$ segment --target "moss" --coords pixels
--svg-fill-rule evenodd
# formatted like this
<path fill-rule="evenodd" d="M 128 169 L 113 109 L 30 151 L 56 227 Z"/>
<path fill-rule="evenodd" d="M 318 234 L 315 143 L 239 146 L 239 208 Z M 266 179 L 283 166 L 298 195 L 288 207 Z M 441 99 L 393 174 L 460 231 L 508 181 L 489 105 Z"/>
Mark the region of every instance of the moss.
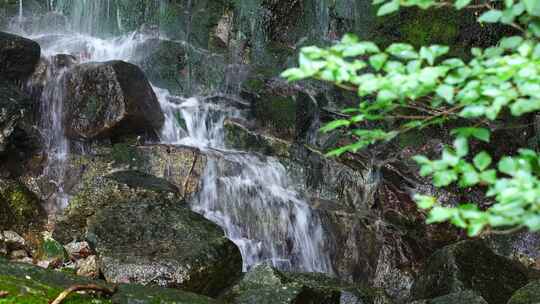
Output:
<path fill-rule="evenodd" d="M 20 233 L 28 232 L 30 230 L 37 228 L 42 224 L 45 214 L 40 201 L 36 195 L 29 190 L 20 182 L 11 180 L 0 180 L 0 212 L 0 228 L 4 230 L 12 229 Z"/>
<path fill-rule="evenodd" d="M 136 146 L 132 145 L 128 143 L 118 143 L 113 145 L 112 150 L 110 156 L 114 162 L 118 163 L 116 164 L 128 165 L 131 167 L 137 167 L 144 162 L 143 156 L 138 153 Z"/>
<path fill-rule="evenodd" d="M 49 260 L 53 259 L 63 263 L 69 259 L 69 257 L 64 247 L 58 242 L 50 237 L 46 237 L 40 245 L 38 249 L 37 255 L 38 259 L 43 260 Z"/>
<path fill-rule="evenodd" d="M 255 113 L 258 120 L 262 123 L 263 127 L 271 129 L 275 134 L 287 138 L 291 138 L 294 134 L 294 130 L 296 122 L 296 116 L 297 104 L 293 96 L 284 96 L 274 95 L 269 92 L 257 102 Z"/>

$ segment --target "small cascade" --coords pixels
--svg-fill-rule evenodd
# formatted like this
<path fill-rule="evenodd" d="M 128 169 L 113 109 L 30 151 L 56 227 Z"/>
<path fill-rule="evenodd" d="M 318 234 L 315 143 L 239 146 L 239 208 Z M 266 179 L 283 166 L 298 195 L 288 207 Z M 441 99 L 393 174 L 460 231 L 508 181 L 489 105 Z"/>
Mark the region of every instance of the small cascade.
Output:
<path fill-rule="evenodd" d="M 179 144 L 193 146 L 208 151 L 210 155 L 203 179 L 201 191 L 191 203 L 192 209 L 224 228 L 227 235 L 241 250 L 245 270 L 264 261 L 284 270 L 332 273 L 326 240 L 319 218 L 303 199 L 292 187 L 284 167 L 278 160 L 244 152 L 227 150 L 225 146 L 223 124 L 225 118 L 242 118 L 242 112 L 219 104 L 205 103 L 196 98 L 183 99 L 170 96 L 166 90 L 157 88 L 156 92 L 166 116 L 166 123 L 161 135 L 162 142 L 170 144 Z"/>
<path fill-rule="evenodd" d="M 23 0 L 19 0 L 19 12 L 18 19 L 19 17 L 19 22 L 22 22 L 24 17 L 23 12 Z"/>
<path fill-rule="evenodd" d="M 65 60 L 71 60 L 71 57 L 67 56 L 62 58 L 58 57 L 49 57 L 44 79 L 40 82 L 32 82 L 32 79 L 27 85 L 30 91 L 41 89 L 40 108 L 41 114 L 40 128 L 44 142 L 44 152 L 47 158 L 46 166 L 43 171 L 43 175 L 54 188 L 53 194 L 46 203 L 46 208 L 49 214 L 53 214 L 67 207 L 69 202 L 69 197 L 66 193 L 64 187 L 66 175 L 66 167 L 68 159 L 70 147 L 69 141 L 64 134 L 63 114 L 65 95 L 64 75 L 68 68 Z"/>
<path fill-rule="evenodd" d="M 73 32 L 86 34 L 99 37 L 102 36 L 109 36 L 118 34 L 121 26 L 120 26 L 117 7 L 117 2 L 114 0 L 78 0 L 74 1 L 70 0 L 58 0 L 52 3 L 53 10 L 65 14 L 69 19 L 70 28 Z"/>

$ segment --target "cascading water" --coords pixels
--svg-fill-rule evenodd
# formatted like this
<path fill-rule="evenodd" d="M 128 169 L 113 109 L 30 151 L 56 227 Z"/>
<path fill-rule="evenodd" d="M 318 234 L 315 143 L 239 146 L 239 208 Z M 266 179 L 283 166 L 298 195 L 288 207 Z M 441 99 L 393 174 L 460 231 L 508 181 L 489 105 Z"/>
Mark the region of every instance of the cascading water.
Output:
<path fill-rule="evenodd" d="M 47 68 L 45 81 L 43 84 L 40 103 L 41 113 L 46 113 L 46 115 L 42 115 L 40 126 L 47 156 L 47 162 L 43 172 L 43 176 L 47 177 L 56 190 L 47 203 L 47 208 L 49 213 L 53 213 L 68 206 L 69 197 L 64 190 L 64 186 L 67 160 L 69 152 L 69 142 L 64 134 L 64 129 L 62 121 L 64 103 L 65 99 L 64 90 L 65 86 L 62 84 L 66 70 L 65 66 L 57 64 L 57 58 L 51 57 Z M 28 83 L 30 89 L 39 84 Z"/>
<path fill-rule="evenodd" d="M 170 103 L 171 98 L 165 90 L 156 90 L 168 121 L 162 131 L 162 139 L 165 143 L 191 145 L 211 152 L 202 182 L 202 189 L 191 203 L 193 209 L 224 228 L 228 237 L 240 248 L 244 263 L 244 270 L 262 262 L 268 262 L 281 269 L 300 271 L 333 273 L 329 257 L 325 254 L 328 250 L 320 220 L 307 204 L 291 186 L 285 168 L 275 159 L 238 151 L 225 150 L 223 122 L 226 117 L 241 117 L 241 112 L 223 106 L 203 103 L 194 97 L 179 103 Z M 183 118 L 186 132 L 177 122 L 178 117 Z"/>
<path fill-rule="evenodd" d="M 332 273 L 325 234 L 318 216 L 309 206 L 299 193 L 294 190 L 283 165 L 276 159 L 255 154 L 229 150 L 225 148 L 223 123 L 226 118 L 242 118 L 242 111 L 222 103 L 211 102 L 203 98 L 184 98 L 173 96 L 165 89 L 154 88 L 167 119 L 161 134 L 161 142 L 165 144 L 194 146 L 202 150 L 209 157 L 202 181 L 202 189 L 191 201 L 192 209 L 223 227 L 228 237 L 238 245 L 243 257 L 245 270 L 258 263 L 269 262 L 281 269 L 299 271 Z M 106 39 L 94 37 L 104 28 L 99 25 L 101 19 L 110 20 L 110 11 L 117 3 L 112 0 L 79 0 L 71 12 L 72 28 L 77 33 L 54 35 L 46 35 L 41 32 L 25 34 L 41 43 L 44 55 L 70 54 L 78 58 L 79 62 L 89 61 L 130 60 L 136 47 L 141 45 L 148 37 L 139 33 Z M 63 94 L 61 85 L 63 71 L 52 69 L 48 74 L 42 97 L 43 129 L 49 162 L 45 173 L 53 177 L 58 185 L 58 207 L 65 207 L 68 198 L 63 194 L 64 165 L 69 151 L 69 143 L 63 134 L 62 121 Z M 51 6 L 60 12 L 68 0 L 51 1 Z"/>

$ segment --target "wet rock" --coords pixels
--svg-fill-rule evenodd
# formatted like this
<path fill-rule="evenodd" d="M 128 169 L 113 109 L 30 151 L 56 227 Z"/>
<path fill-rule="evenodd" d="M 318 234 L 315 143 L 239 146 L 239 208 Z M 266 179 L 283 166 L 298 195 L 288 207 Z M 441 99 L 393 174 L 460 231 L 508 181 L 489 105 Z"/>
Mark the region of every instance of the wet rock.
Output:
<path fill-rule="evenodd" d="M 57 241 L 49 236 L 45 236 L 38 249 L 35 255 L 35 258 L 40 261 L 45 261 L 48 265 L 53 267 L 62 265 L 65 262 L 69 260 L 69 256 L 63 246 Z"/>
<path fill-rule="evenodd" d="M 518 290 L 514 293 L 508 302 L 508 304 L 533 304 L 540 303 L 540 280 L 536 280 L 531 282 Z"/>
<path fill-rule="evenodd" d="M 184 42 L 153 38 L 145 41 L 135 49 L 131 61 L 141 67 L 151 82 L 160 88 L 164 88 L 177 95 L 192 95 L 193 93 L 206 92 L 211 89 L 213 90 L 220 87 L 224 81 L 224 72 L 226 65 L 226 61 L 224 56 L 212 53 L 207 50 L 196 47 L 189 43 Z"/>
<path fill-rule="evenodd" d="M 0 103 L 0 154 L 5 154 L 9 149 L 12 146 L 29 150 L 32 147 L 36 147 L 36 142 L 30 144 L 27 133 L 31 120 L 31 111 L 33 104 L 32 100 L 14 84 L 0 78 L 0 96 L 2 96 Z"/>
<path fill-rule="evenodd" d="M 84 259 L 92 255 L 92 250 L 87 242 L 72 242 L 64 246 L 65 249 L 67 253 L 70 258 L 75 260 Z"/>
<path fill-rule="evenodd" d="M 10 303 L 48 303 L 63 291 L 74 285 L 85 285 L 92 284 L 113 289 L 113 286 L 102 281 L 76 276 L 63 272 L 43 269 L 35 266 L 17 263 L 12 263 L 0 258 L 0 290 L 8 292 L 7 296 L 1 300 Z M 131 285 L 120 284 L 112 298 L 103 295 L 75 293 L 69 296 L 69 303 L 102 303 L 129 304 L 133 303 L 142 304 L 151 304 L 155 303 L 166 304 L 208 304 L 217 303 L 213 299 L 175 289 L 168 289 L 153 287 L 146 287 L 139 285 Z"/>
<path fill-rule="evenodd" d="M 521 232 L 508 235 L 488 235 L 486 238 L 487 245 L 496 253 L 521 263 L 528 267 L 534 271 L 540 271 L 540 233 L 534 232 Z"/>
<path fill-rule="evenodd" d="M 289 157 L 289 150 L 291 147 L 291 143 L 271 136 L 254 132 L 245 127 L 244 125 L 236 121 L 228 119 L 224 122 L 225 138 L 228 147 L 240 150 L 256 152 L 272 156 L 285 157 Z"/>
<path fill-rule="evenodd" d="M 425 267 L 419 276 L 412 289 L 413 299 L 427 299 L 466 290 L 473 290 L 479 293 L 489 304 L 505 304 L 512 295 L 514 291 L 524 286 L 527 282 L 527 276 L 523 268 L 511 261 L 494 253 L 481 241 L 462 241 L 439 250 L 430 257 Z"/>
<path fill-rule="evenodd" d="M 225 237 L 221 228 L 188 209 L 179 202 L 158 201 L 141 197 L 103 207 L 89 220 L 87 238 L 95 249 L 99 258 L 100 269 L 107 281 L 117 283 L 126 283 L 131 282 L 158 285 L 164 287 L 176 287 L 195 292 L 214 296 L 234 281 L 241 274 L 242 260 L 238 248 Z"/>
<path fill-rule="evenodd" d="M 88 63 L 79 65 L 69 70 L 65 77 L 65 100 L 69 101 L 65 106 L 64 112 L 66 133 L 69 138 L 89 140 L 97 138 L 114 137 L 137 134 L 144 134 L 155 135 L 164 123 L 164 117 L 152 88 L 141 70 L 134 65 L 120 61 L 111 61 L 102 63 Z"/>
<path fill-rule="evenodd" d="M 27 247 L 26 245 L 26 241 L 20 235 L 13 231 L 2 231 L 4 232 L 0 232 L 0 242 L 4 244 L 5 244 L 6 247 L 8 252 L 21 249 L 25 249 Z"/>
<path fill-rule="evenodd" d="M 150 191 L 161 193 L 166 193 L 179 194 L 178 188 L 173 184 L 162 178 L 157 177 L 143 172 L 137 171 L 121 171 L 115 172 L 109 175 L 108 178 L 118 183 L 126 185 L 131 188 L 143 188 Z"/>
<path fill-rule="evenodd" d="M 76 273 L 79 276 L 81 276 L 95 279 L 99 277 L 99 269 L 97 261 L 97 256 L 93 255 L 86 258 L 78 260 L 75 265 Z"/>
<path fill-rule="evenodd" d="M 464 303 L 471 304 L 489 304 L 481 296 L 472 291 L 461 291 L 433 299 L 429 300 L 423 300 L 411 302 L 410 304 L 466 304 Z"/>
<path fill-rule="evenodd" d="M 39 44 L 31 40 L 21 37 L 3 32 L 0 32 L 0 78 L 6 78 L 4 79 L 23 81 L 31 75 L 39 61 L 41 52 Z"/>
<path fill-rule="evenodd" d="M 27 250 L 14 250 L 16 251 L 12 251 L 9 256 L 11 260 L 21 260 L 27 258 L 28 258 L 28 253 L 25 251 Z"/>
<path fill-rule="evenodd" d="M 137 151 L 143 160 L 138 165 L 140 170 L 158 177 L 165 179 L 176 186 L 182 197 L 188 200 L 198 192 L 201 179 L 205 169 L 207 161 L 207 156 L 197 149 L 186 147 L 163 145 L 151 145 L 137 147 Z"/>
<path fill-rule="evenodd" d="M 232 303 L 270 303 L 275 304 L 282 303 L 286 304 L 291 303 L 335 304 L 345 303 L 350 304 L 373 303 L 379 291 L 365 289 L 330 278 L 322 274 L 308 273 L 291 273 L 281 272 L 268 265 L 263 264 L 255 267 L 246 273 L 240 282 L 229 290 L 223 298 Z M 383 301 L 377 303 L 388 303 Z"/>
<path fill-rule="evenodd" d="M 1 179 L 0 182 L 0 230 L 6 230 L 11 229 L 22 234 L 30 230 L 38 228 L 42 225 L 45 218 L 44 211 L 37 196 L 25 187 L 25 185 L 17 181 Z"/>
<path fill-rule="evenodd" d="M 79 183 L 76 187 L 69 205 L 64 211 L 57 221 L 53 233 L 54 238 L 64 244 L 74 241 L 84 241 L 87 224 L 87 220 L 93 217 L 97 211 L 108 206 L 136 199 L 154 200 L 160 202 L 177 202 L 177 192 L 176 188 L 171 187 L 168 181 L 149 175 L 134 171 L 128 171 L 112 173 L 108 162 L 95 160 L 93 163 L 90 159 L 80 158 L 80 162 L 87 165 Z M 155 186 L 161 184 L 163 186 Z"/>

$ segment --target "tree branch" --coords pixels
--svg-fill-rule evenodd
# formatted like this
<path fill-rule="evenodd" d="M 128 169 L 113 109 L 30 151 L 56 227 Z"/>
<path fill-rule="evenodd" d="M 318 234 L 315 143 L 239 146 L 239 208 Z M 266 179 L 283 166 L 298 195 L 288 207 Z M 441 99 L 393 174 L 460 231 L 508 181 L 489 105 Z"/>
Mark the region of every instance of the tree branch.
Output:
<path fill-rule="evenodd" d="M 88 284 L 90 285 L 74 285 L 65 290 L 57 296 L 57 298 L 53 301 L 49 303 L 52 304 L 61 304 L 71 293 L 79 291 L 86 291 L 90 290 L 95 291 L 102 292 L 110 296 L 114 294 L 116 291 L 116 286 L 113 288 L 109 288 L 93 284 Z"/>

